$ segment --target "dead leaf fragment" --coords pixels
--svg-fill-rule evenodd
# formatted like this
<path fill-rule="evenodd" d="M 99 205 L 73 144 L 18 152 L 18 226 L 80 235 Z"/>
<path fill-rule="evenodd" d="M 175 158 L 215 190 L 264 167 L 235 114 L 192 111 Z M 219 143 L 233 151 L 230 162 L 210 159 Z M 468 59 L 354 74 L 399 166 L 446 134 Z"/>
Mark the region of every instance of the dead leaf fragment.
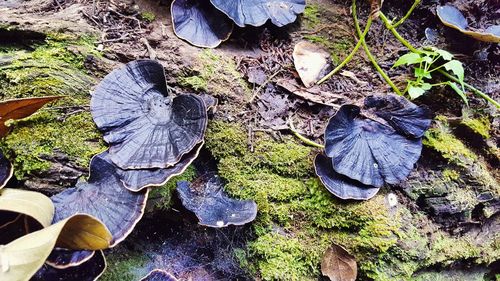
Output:
<path fill-rule="evenodd" d="M 347 252 L 348 251 L 341 246 L 334 244 L 327 249 L 323 257 L 321 265 L 321 269 L 323 276 L 327 276 L 332 281 L 355 281 L 357 276 L 357 264 L 355 259 L 352 255 Z"/>
<path fill-rule="evenodd" d="M 0 102 L 0 137 L 4 136 L 8 133 L 9 129 L 5 124 L 6 121 L 13 119 L 21 119 L 29 116 L 45 105 L 46 103 L 62 98 L 62 96 L 52 96 L 48 97 L 44 97 L 26 98 L 10 100 Z"/>
<path fill-rule="evenodd" d="M 307 41 L 301 41 L 295 45 L 293 53 L 294 64 L 297 71 L 303 83 L 307 87 L 311 87 L 318 81 L 328 73 L 330 66 L 330 55 L 328 51 L 321 47 L 317 45 Z"/>

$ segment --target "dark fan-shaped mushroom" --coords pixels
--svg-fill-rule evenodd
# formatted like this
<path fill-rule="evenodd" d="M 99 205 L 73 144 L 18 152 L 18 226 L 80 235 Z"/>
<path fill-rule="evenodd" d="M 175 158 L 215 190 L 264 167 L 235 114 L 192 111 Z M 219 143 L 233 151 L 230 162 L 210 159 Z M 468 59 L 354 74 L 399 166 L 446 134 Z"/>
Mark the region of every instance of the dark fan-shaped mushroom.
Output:
<path fill-rule="evenodd" d="M 107 75 L 96 88 L 91 98 L 91 112 L 97 126 L 104 134 L 104 139 L 110 146 L 109 150 L 110 158 L 117 166 L 123 169 L 160 168 L 170 167 L 175 164 L 198 143 L 202 141 L 205 132 L 207 121 L 207 112 L 203 100 L 195 95 L 188 94 L 172 97 L 168 95 L 164 72 L 162 65 L 152 60 L 139 60 L 131 62 Z"/>
<path fill-rule="evenodd" d="M 27 215 L 14 212 L 6 211 L 0 211 L 0 245 L 5 245 L 29 233 L 42 229 L 44 227 L 37 220 Z"/>
<path fill-rule="evenodd" d="M 191 0 L 174 0 L 171 5 L 171 12 L 174 32 L 179 37 L 198 47 L 215 48 L 222 42 L 228 39 L 233 30 L 233 23 L 228 17 L 209 3 L 209 1 Z"/>
<path fill-rule="evenodd" d="M 306 3 L 306 0 L 240 0 L 236 1 L 218 0 L 210 0 L 211 3 L 218 9 L 224 13 L 236 23 L 237 25 L 242 27 L 246 25 L 259 26 L 263 25 L 269 18 L 273 24 L 280 27 L 295 21 L 298 15 L 304 11 Z"/>
<path fill-rule="evenodd" d="M 401 96 L 389 94 L 384 96 L 369 96 L 365 98 L 364 105 L 365 109 L 373 109 L 375 114 L 388 122 L 399 133 L 411 138 L 421 138 L 426 130 L 430 127 L 431 121 L 431 111 L 427 108 L 418 106 Z"/>
<path fill-rule="evenodd" d="M 117 173 L 114 165 L 98 157 L 94 157 L 91 161 L 90 166 L 90 176 L 87 183 L 81 182 L 77 183 L 76 187 L 67 189 L 62 192 L 51 197 L 55 207 L 54 223 L 78 213 L 85 213 L 96 217 L 105 224 L 113 236 L 112 247 L 127 237 L 143 215 L 148 193 L 147 189 L 141 192 L 132 192 L 126 189 L 120 179 Z"/>
<path fill-rule="evenodd" d="M 93 257 L 96 251 L 78 250 L 70 250 L 62 248 L 56 248 L 52 250 L 52 251 L 46 261 L 46 264 L 58 269 L 63 269 L 79 265 L 87 261 Z"/>
<path fill-rule="evenodd" d="M 360 108 L 354 105 L 343 105 L 330 120 L 325 131 L 325 151 L 327 156 L 332 158 L 333 169 L 337 172 L 366 185 L 381 187 L 385 182 L 394 184 L 406 179 L 420 155 L 422 147 L 421 139 L 409 139 L 397 133 L 393 128 L 371 120 L 362 120 L 357 118 L 360 112 Z"/>
<path fill-rule="evenodd" d="M 363 184 L 338 173 L 333 168 L 331 158 L 321 154 L 318 154 L 315 159 L 314 164 L 316 173 L 326 188 L 334 195 L 342 199 L 367 200 L 376 195 L 380 188 L 375 187 Z"/>
<path fill-rule="evenodd" d="M 181 181 L 177 183 L 177 190 L 183 205 L 189 210 L 195 213 L 198 218 L 201 225 L 212 227 L 224 227 L 230 225 L 242 225 L 254 220 L 257 213 L 257 206 L 255 202 L 250 200 L 238 200 L 230 198 L 224 193 L 222 180 L 216 175 L 211 172 L 200 177 L 191 184 L 185 181 Z"/>
<path fill-rule="evenodd" d="M 171 274 L 166 271 L 159 269 L 154 269 L 146 276 L 139 280 L 142 281 L 177 281 L 178 279 L 176 278 Z"/>
<path fill-rule="evenodd" d="M 53 267 L 47 264 L 43 265 L 38 271 L 31 279 L 31 281 L 93 281 L 97 280 L 104 272 L 106 268 L 106 261 L 104 255 L 102 251 L 96 251 L 94 255 L 90 258 L 77 266 L 68 267 L 63 269 Z"/>
<path fill-rule="evenodd" d="M 1 189 L 5 186 L 12 176 L 13 174 L 13 167 L 9 160 L 5 157 L 3 153 L 0 152 L 0 189 Z"/>
<path fill-rule="evenodd" d="M 474 29 L 470 28 L 467 20 L 462 13 L 456 7 L 449 5 L 442 6 L 437 6 L 437 14 L 442 23 L 447 26 L 455 29 L 478 40 L 488 42 L 500 43 L 500 25 L 496 25 L 490 26 L 484 30 Z"/>
<path fill-rule="evenodd" d="M 116 166 L 116 173 L 127 189 L 135 192 L 143 190 L 145 188 L 153 186 L 162 186 L 172 177 L 183 173 L 188 166 L 196 159 L 203 144 L 203 142 L 201 142 L 191 151 L 183 156 L 179 162 L 173 166 L 166 168 L 138 169 L 121 169 Z M 97 155 L 96 157 L 100 158 L 112 164 L 108 151 L 102 153 Z"/>

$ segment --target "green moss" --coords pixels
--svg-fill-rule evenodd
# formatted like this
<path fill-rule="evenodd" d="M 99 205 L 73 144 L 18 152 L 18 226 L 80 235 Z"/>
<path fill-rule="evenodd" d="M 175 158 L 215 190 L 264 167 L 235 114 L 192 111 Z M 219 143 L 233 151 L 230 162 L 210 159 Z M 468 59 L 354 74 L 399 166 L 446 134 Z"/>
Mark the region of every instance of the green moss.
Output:
<path fill-rule="evenodd" d="M 458 139 L 451 133 L 446 123 L 441 122 L 437 121 L 437 126 L 428 130 L 425 134 L 423 141 L 424 145 L 433 149 L 438 152 L 446 159 L 451 163 L 457 165 L 461 166 L 465 166 L 471 163 L 478 157 L 471 151 Z"/>
<path fill-rule="evenodd" d="M 303 38 L 313 43 L 319 44 L 328 49 L 331 55 L 332 60 L 335 65 L 339 64 L 345 57 L 350 49 L 353 47 L 353 42 L 345 38 L 331 39 L 326 38 L 320 35 L 305 35 Z"/>
<path fill-rule="evenodd" d="M 140 14 L 141 19 L 142 19 L 147 22 L 152 22 L 156 19 L 156 15 L 152 12 L 146 11 Z"/>
<path fill-rule="evenodd" d="M 147 261 L 147 257 L 139 253 L 130 252 L 122 253 L 118 252 L 118 253 L 107 255 L 107 269 L 104 274 L 98 279 L 104 281 L 133 281 L 138 280 L 146 274 L 138 272 L 136 269 L 144 266 Z"/>
<path fill-rule="evenodd" d="M 160 187 L 156 187 L 151 189 L 149 196 L 149 202 L 153 204 L 154 209 L 162 211 L 168 210 L 171 206 L 172 200 L 172 195 L 177 186 L 177 181 L 192 181 L 196 175 L 196 171 L 193 166 L 189 166 L 182 174 L 171 178 L 166 184 Z"/>
<path fill-rule="evenodd" d="M 448 181 L 455 181 L 459 179 L 460 177 L 460 175 L 458 171 L 453 169 L 447 168 L 443 170 L 442 173 L 443 178 Z"/>
<path fill-rule="evenodd" d="M 76 41 L 69 42 L 65 36 L 53 34 L 48 37 L 47 42 L 36 46 L 33 51 L 16 50 L 1 56 L 7 63 L 0 66 L 0 96 L 4 99 L 21 98 L 25 97 L 61 95 L 65 97 L 45 107 L 33 116 L 23 120 L 12 123 L 13 131 L 1 142 L 1 148 L 14 164 L 17 179 L 22 179 L 26 174 L 40 172 L 50 168 L 50 163 L 45 158 L 57 152 L 65 154 L 74 163 L 86 168 L 91 156 L 105 149 L 100 134 L 97 130 L 87 109 L 90 97 L 89 92 L 95 80 L 85 74 L 83 63 L 87 54 L 84 50 L 90 49 L 91 39 L 87 37 L 81 37 Z"/>
<path fill-rule="evenodd" d="M 319 6 L 315 4 L 308 4 L 306 7 L 302 16 L 305 24 L 306 28 L 311 29 L 315 28 L 315 27 L 321 23 L 320 17 Z"/>
<path fill-rule="evenodd" d="M 236 65 L 233 59 L 229 57 L 216 54 L 210 50 L 204 50 L 199 54 L 197 59 L 192 68 L 195 72 L 179 78 L 179 82 L 182 86 L 189 87 L 197 91 L 202 90 L 218 95 L 227 96 L 240 99 L 247 99 L 251 96 L 251 92 L 248 86 L 242 77 L 241 73 L 236 70 Z"/>
<path fill-rule="evenodd" d="M 490 120 L 486 117 L 483 117 L 474 119 L 470 118 L 464 118 L 461 122 L 461 123 L 469 128 L 474 132 L 486 139 L 490 138 L 490 134 L 491 126 Z"/>

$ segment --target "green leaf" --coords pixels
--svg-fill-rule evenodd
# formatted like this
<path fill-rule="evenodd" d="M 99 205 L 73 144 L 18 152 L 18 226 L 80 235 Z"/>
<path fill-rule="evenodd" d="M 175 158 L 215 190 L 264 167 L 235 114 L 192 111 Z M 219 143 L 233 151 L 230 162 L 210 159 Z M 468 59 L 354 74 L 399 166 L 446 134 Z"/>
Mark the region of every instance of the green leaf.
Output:
<path fill-rule="evenodd" d="M 18 281 L 29 280 L 34 273 L 42 266 L 52 250 L 56 246 L 72 249 L 98 250 L 108 248 L 112 238 L 111 234 L 107 228 L 98 220 L 93 217 L 87 215 L 79 214 L 68 218 L 48 227 L 21 237 L 6 245 L 0 245 L 0 280 Z"/>
<path fill-rule="evenodd" d="M 419 63 L 423 60 L 422 59 L 419 54 L 411 52 L 412 53 L 408 53 L 402 56 L 397 60 L 393 66 L 393 67 L 397 67 L 401 65 L 407 65 Z"/>
<path fill-rule="evenodd" d="M 430 90 L 432 87 L 433 86 L 429 83 L 422 83 L 421 82 L 420 87 L 426 91 Z"/>
<path fill-rule="evenodd" d="M 428 56 L 424 56 L 422 59 L 423 62 L 428 62 L 426 63 L 431 64 L 433 61 L 433 57 Z"/>
<path fill-rule="evenodd" d="M 409 85 L 408 92 L 409 95 L 411 99 L 415 99 L 424 94 L 425 92 L 425 90 L 420 87 L 416 87 L 412 85 Z"/>
<path fill-rule="evenodd" d="M 52 221 L 54 213 L 54 207 L 52 201 L 46 196 L 37 192 L 16 189 L 6 188 L 1 190 L 0 191 L 0 211 L 6 211 L 13 212 L 29 216 L 36 220 L 44 227 L 46 227 L 50 225 Z"/>
<path fill-rule="evenodd" d="M 440 49 L 436 49 L 435 52 L 439 54 L 443 59 L 448 61 L 452 59 L 453 57 L 454 56 L 450 53 L 444 50 Z"/>
<path fill-rule="evenodd" d="M 415 68 L 414 74 L 416 78 L 421 77 L 431 79 L 432 77 L 430 73 L 430 72 L 425 71 L 425 69 L 419 68 Z"/>
<path fill-rule="evenodd" d="M 461 83 L 462 84 L 463 84 L 464 78 L 464 69 L 461 62 L 457 60 L 451 60 L 443 65 L 446 70 L 449 71 L 453 72 L 454 75 L 457 76 L 457 77 Z"/>
<path fill-rule="evenodd" d="M 468 107 L 468 100 L 466 94 L 464 92 L 456 83 L 448 81 L 448 83 L 447 83 L 462 99 L 466 104 Z"/>

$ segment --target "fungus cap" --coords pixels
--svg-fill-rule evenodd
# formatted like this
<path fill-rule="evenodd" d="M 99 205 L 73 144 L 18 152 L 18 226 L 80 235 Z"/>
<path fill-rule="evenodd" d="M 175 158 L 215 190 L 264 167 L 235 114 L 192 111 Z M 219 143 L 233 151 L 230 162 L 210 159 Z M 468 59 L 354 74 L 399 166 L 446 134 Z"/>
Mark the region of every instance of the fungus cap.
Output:
<path fill-rule="evenodd" d="M 449 5 L 445 5 L 443 6 L 438 6 L 436 11 L 439 18 L 443 24 L 447 26 L 455 29 L 459 31 L 480 41 L 498 43 L 500 43 L 500 25 L 493 25 L 483 30 L 481 29 L 471 29 L 468 24 L 467 20 L 460 10 L 453 6 Z"/>
<path fill-rule="evenodd" d="M 229 18 L 224 14 L 211 5 L 208 1 L 190 0 L 174 0 L 171 4 L 171 10 L 174 33 L 180 38 L 187 41 L 191 44 L 198 47 L 214 48 L 230 37 L 233 29 L 233 24 Z"/>
<path fill-rule="evenodd" d="M 306 5 L 306 0 L 240 0 L 236 1 L 218 0 L 209 0 L 213 5 L 234 21 L 234 23 L 243 28 L 245 25 L 260 26 L 266 23 L 266 21 L 270 19 L 273 24 L 279 27 L 286 25 L 295 21 L 298 14 L 303 13 Z"/>
<path fill-rule="evenodd" d="M 1 189 L 5 186 L 12 176 L 13 174 L 13 167 L 9 160 L 6 158 L 2 152 L 0 152 L 0 189 Z"/>
<path fill-rule="evenodd" d="M 333 168 L 331 158 L 328 157 L 322 154 L 318 154 L 315 158 L 314 163 L 316 173 L 325 187 L 327 188 L 330 193 L 342 199 L 367 200 L 376 195 L 380 188 L 366 185 L 338 173 Z"/>
<path fill-rule="evenodd" d="M 48 281 L 55 280 L 66 281 L 64 280 L 73 281 L 94 281 L 99 279 L 99 278 L 104 272 L 107 266 L 106 261 L 104 255 L 102 251 L 96 251 L 91 257 L 83 262 L 79 265 L 65 268 L 55 268 L 45 263 L 38 271 L 30 280 L 33 281 Z"/>
<path fill-rule="evenodd" d="M 96 88 L 91 99 L 91 112 L 96 125 L 104 133 L 104 139 L 110 146 L 109 151 L 111 161 L 122 169 L 157 168 L 165 168 L 175 164 L 198 143 L 203 139 L 207 123 L 207 114 L 205 105 L 202 99 L 192 94 L 180 95 L 174 98 L 168 95 L 164 72 L 162 65 L 152 60 L 140 60 L 131 62 L 107 75 Z"/>
<path fill-rule="evenodd" d="M 156 187 L 164 185 L 172 177 L 183 173 L 186 169 L 197 157 L 204 142 L 197 144 L 193 150 L 183 156 L 178 163 L 170 167 L 166 168 L 136 169 L 122 169 L 116 166 L 116 172 L 125 187 L 129 190 L 135 192 L 141 191 L 148 187 Z M 104 151 L 96 156 L 112 164 L 108 151 Z"/>
<path fill-rule="evenodd" d="M 198 218 L 201 225 L 212 227 L 224 227 L 230 225 L 243 225 L 254 220 L 257 213 L 257 206 L 255 202 L 250 200 L 237 200 L 228 197 L 223 190 L 223 182 L 218 176 L 212 173 L 208 173 L 198 178 L 191 184 L 186 181 L 181 181 L 177 183 L 177 191 L 184 207 L 194 213 Z"/>
<path fill-rule="evenodd" d="M 148 189 L 141 192 L 132 192 L 125 188 L 116 171 L 115 166 L 98 157 L 94 157 L 91 161 L 90 166 L 90 174 L 88 182 L 81 182 L 77 183 L 76 187 L 67 189 L 62 192 L 51 197 L 55 207 L 54 223 L 78 213 L 85 213 L 96 217 L 106 225 L 113 237 L 110 247 L 114 246 L 123 240 L 128 236 L 142 216 L 145 208 L 148 195 Z"/>
<path fill-rule="evenodd" d="M 54 248 L 47 259 L 45 263 L 55 268 L 59 269 L 63 269 L 71 267 L 78 266 L 87 261 L 93 257 L 96 251 L 82 250 L 72 250 L 61 248 Z"/>
<path fill-rule="evenodd" d="M 373 109 L 375 114 L 388 122 L 396 131 L 405 136 L 412 138 L 421 138 L 430 126 L 431 122 L 431 111 L 426 107 L 418 106 L 401 96 L 389 94 L 384 96 L 376 96 L 374 95 L 366 97 L 364 103 L 364 108 L 369 109 Z"/>
<path fill-rule="evenodd" d="M 354 105 L 343 105 L 330 120 L 325 131 L 325 154 L 332 159 L 333 168 L 336 172 L 367 185 L 381 187 L 385 182 L 395 184 L 406 179 L 420 155 L 422 147 L 421 139 L 409 139 L 399 134 L 392 128 L 371 120 L 363 120 L 359 119 L 360 108 Z"/>

